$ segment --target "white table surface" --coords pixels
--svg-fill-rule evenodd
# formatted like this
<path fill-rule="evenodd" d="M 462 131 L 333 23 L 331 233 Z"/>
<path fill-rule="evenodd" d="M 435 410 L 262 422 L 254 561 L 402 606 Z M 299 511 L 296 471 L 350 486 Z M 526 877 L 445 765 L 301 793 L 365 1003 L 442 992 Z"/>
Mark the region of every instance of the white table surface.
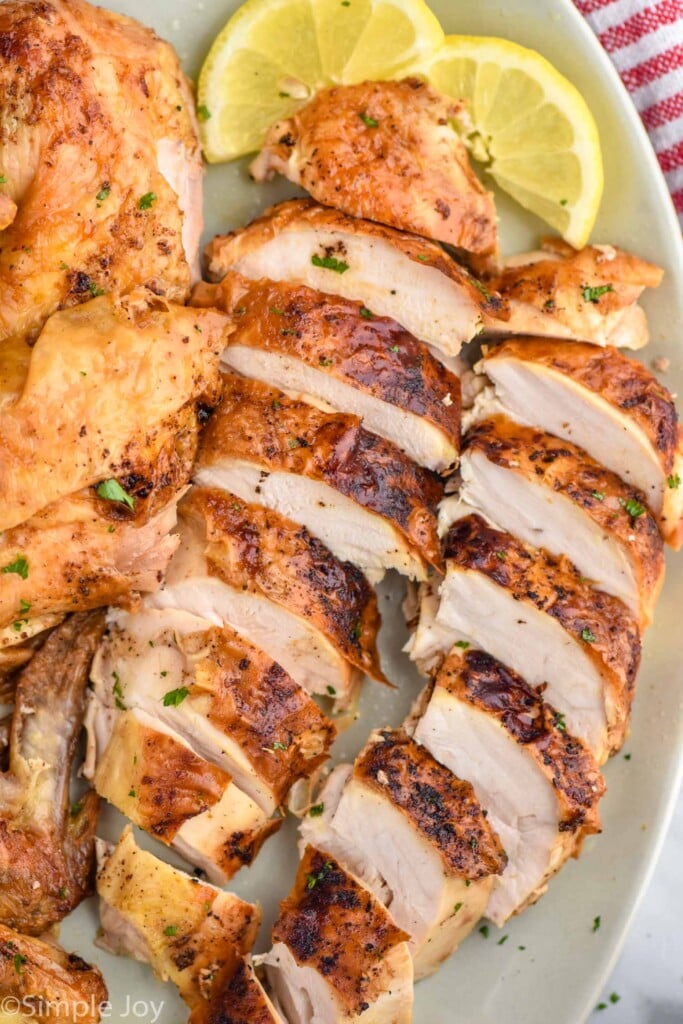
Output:
<path fill-rule="evenodd" d="M 637 911 L 622 954 L 601 998 L 607 1005 L 604 1010 L 593 1012 L 588 1024 L 683 1024 L 683 792 L 679 796 L 674 818 L 652 880 Z M 609 1000 L 613 992 L 621 998 L 615 1004 Z"/>

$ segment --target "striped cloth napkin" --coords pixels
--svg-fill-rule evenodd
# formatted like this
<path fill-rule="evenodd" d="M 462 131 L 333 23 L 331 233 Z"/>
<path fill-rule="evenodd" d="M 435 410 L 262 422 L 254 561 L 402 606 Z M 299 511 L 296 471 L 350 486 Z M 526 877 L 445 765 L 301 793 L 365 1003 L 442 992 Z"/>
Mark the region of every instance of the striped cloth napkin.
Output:
<path fill-rule="evenodd" d="M 574 0 L 575 5 L 587 19 L 614 63 L 640 114 L 655 149 L 683 228 L 683 0 Z"/>

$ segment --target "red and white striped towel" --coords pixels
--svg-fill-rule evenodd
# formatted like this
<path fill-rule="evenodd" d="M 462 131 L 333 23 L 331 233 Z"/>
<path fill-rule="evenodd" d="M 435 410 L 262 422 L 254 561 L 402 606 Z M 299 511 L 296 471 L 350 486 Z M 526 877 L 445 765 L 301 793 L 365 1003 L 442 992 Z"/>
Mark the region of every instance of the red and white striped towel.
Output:
<path fill-rule="evenodd" d="M 668 184 L 683 228 L 683 0 L 573 0 L 577 7 L 585 16 L 613 61 L 632 97 L 648 132 Z"/>

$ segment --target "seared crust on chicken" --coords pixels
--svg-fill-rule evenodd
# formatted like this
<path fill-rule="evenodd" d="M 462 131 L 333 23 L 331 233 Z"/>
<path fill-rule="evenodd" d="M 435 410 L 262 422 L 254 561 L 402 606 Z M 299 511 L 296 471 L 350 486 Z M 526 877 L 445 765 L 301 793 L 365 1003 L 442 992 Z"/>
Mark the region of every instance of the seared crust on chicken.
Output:
<path fill-rule="evenodd" d="M 289 119 L 275 123 L 268 131 L 261 153 L 250 166 L 252 176 L 258 181 L 268 180 L 277 171 L 308 191 L 315 200 L 349 214 L 437 240 L 477 255 L 496 255 L 498 244 L 493 196 L 484 189 L 471 168 L 467 152 L 453 125 L 464 116 L 464 105 L 435 92 L 422 79 L 412 77 L 397 81 L 366 82 L 321 90 Z"/>
<path fill-rule="evenodd" d="M 424 345 L 392 319 L 377 316 L 362 304 L 293 284 L 263 280 L 254 282 L 230 272 L 219 285 L 200 284 L 193 290 L 192 304 L 215 306 L 233 315 L 235 327 L 223 356 L 223 364 L 247 376 L 260 379 L 306 401 L 361 416 L 367 429 L 393 442 L 419 464 L 441 473 L 457 462 L 460 439 L 460 381 L 431 355 Z"/>
<path fill-rule="evenodd" d="M 0 999 L 5 1007 L 23 1008 L 27 1015 L 19 1016 L 9 1010 L 5 1017 L 7 1021 L 31 1020 L 43 1024 L 52 1024 L 60 1016 L 65 1020 L 77 1021 L 81 1024 L 100 1024 L 100 1005 L 107 1000 L 108 992 L 99 969 L 88 964 L 76 953 L 67 953 L 54 943 L 26 936 L 0 924 Z"/>
<path fill-rule="evenodd" d="M 365 303 L 375 314 L 393 318 L 418 338 L 448 356 L 457 355 L 463 343 L 490 326 L 498 328 L 507 317 L 507 305 L 496 292 L 481 285 L 437 244 L 388 227 L 351 217 L 308 200 L 292 200 L 273 207 L 243 229 L 213 239 L 206 249 L 209 278 L 218 282 L 232 269 L 251 279 L 267 278 L 296 283 Z"/>
<path fill-rule="evenodd" d="M 646 508 L 644 495 L 630 487 L 573 443 L 497 415 L 477 424 L 469 430 L 464 440 L 462 496 L 466 502 L 478 508 L 502 527 L 516 533 L 525 541 L 547 549 L 554 555 L 566 554 L 586 578 L 594 580 L 596 585 L 624 601 L 645 625 L 650 624 L 664 576 L 663 544 L 654 517 Z M 527 516 L 512 508 L 507 495 L 493 493 L 494 482 L 483 475 L 485 464 L 481 459 L 512 474 L 528 495 Z M 537 487 L 540 491 L 537 504 L 546 509 L 547 522 L 540 522 L 532 511 L 531 498 Z M 564 501 L 569 502 L 565 529 L 558 528 Z M 584 533 L 581 512 L 589 518 L 588 530 Z M 503 480 L 498 473 L 494 479 L 504 493 Z"/>
<path fill-rule="evenodd" d="M 640 362 L 626 356 L 613 347 L 601 347 L 585 343 L 527 338 L 510 339 L 487 351 L 478 368 L 491 376 L 497 395 L 507 414 L 579 445 L 598 461 L 645 494 L 649 508 L 656 514 L 665 540 L 677 550 L 683 540 L 683 435 L 671 392 Z"/>
<path fill-rule="evenodd" d="M 544 239 L 544 251 L 515 257 L 491 283 L 509 305 L 509 318 L 503 328 L 506 332 L 565 338 L 636 349 L 645 345 L 649 339 L 646 317 L 636 302 L 644 289 L 658 287 L 664 274 L 661 269 L 613 246 L 588 246 L 578 251 L 558 238 Z"/>
<path fill-rule="evenodd" d="M 201 230 L 201 162 L 191 90 L 172 47 L 136 21 L 78 0 L 10 0 L 0 6 L 0 47 L 3 57 L 0 75 L 0 101 L 4 114 L 0 140 L 4 228 L 0 257 L 0 337 L 32 335 L 58 307 L 82 302 L 105 290 L 127 291 L 143 283 L 179 302 L 187 296 Z"/>
<path fill-rule="evenodd" d="M 405 550 L 405 557 L 425 571 L 428 563 L 439 567 L 441 559 L 434 512 L 442 491 L 437 480 L 414 463 L 390 443 L 364 430 L 358 417 L 337 413 L 324 413 L 262 384 L 224 374 L 224 399 L 208 425 L 200 447 L 196 480 L 202 484 L 221 486 L 220 466 L 252 465 L 257 471 L 257 487 L 245 486 L 241 498 L 269 503 L 267 477 L 276 474 L 295 474 L 302 494 L 303 478 L 322 484 L 382 521 L 380 525 L 391 533 L 395 547 L 386 552 L 386 560 L 395 559 Z M 295 514 L 340 557 L 348 557 L 345 550 L 334 549 L 336 509 L 331 508 L 324 537 L 321 533 L 321 512 L 319 505 L 306 520 L 304 509 Z"/>
<path fill-rule="evenodd" d="M 0 428 L 0 490 L 3 495 L 0 528 L 6 531 L 58 499 L 110 478 L 125 478 L 130 472 L 138 475 L 141 459 L 153 475 L 152 465 L 159 454 L 159 431 L 186 406 L 198 402 L 214 405 L 218 397 L 217 365 L 225 339 L 227 317 L 217 311 L 191 309 L 173 305 L 145 290 L 120 299 L 104 296 L 83 306 L 53 314 L 33 348 L 26 382 L 16 402 L 4 408 Z M 112 401 L 111 387 L 116 386 L 117 401 Z"/>
<path fill-rule="evenodd" d="M 0 776 L 0 920 L 9 927 L 38 936 L 65 917 L 91 891 L 98 798 L 91 791 L 69 808 L 69 786 L 72 766 L 83 718 L 86 688 L 91 660 L 104 630 L 104 616 L 101 611 L 72 616 L 55 629 L 19 676 L 10 736 L 9 771 Z"/>
<path fill-rule="evenodd" d="M 198 1004 L 190 1016 L 188 1024 L 284 1024 L 284 1021 L 273 1005 L 257 977 L 251 964 L 248 959 L 242 957 L 234 964 L 226 966 L 212 984 L 211 998 Z"/>

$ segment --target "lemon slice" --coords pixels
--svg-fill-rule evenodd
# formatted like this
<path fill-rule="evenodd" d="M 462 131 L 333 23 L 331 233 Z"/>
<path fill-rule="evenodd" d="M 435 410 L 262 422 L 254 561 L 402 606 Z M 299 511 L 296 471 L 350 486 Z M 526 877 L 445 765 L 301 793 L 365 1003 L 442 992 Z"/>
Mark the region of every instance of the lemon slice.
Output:
<path fill-rule="evenodd" d="M 407 67 L 425 60 L 445 39 L 440 25 L 423 0 L 246 0 L 219 34 L 206 57 L 198 82 L 198 109 L 204 154 L 210 162 L 227 161 L 259 149 L 269 125 L 291 114 L 319 89 L 337 83 L 352 83 L 370 79 L 385 79 L 399 76 Z"/>
<path fill-rule="evenodd" d="M 440 50 L 418 66 L 438 91 L 467 102 L 471 125 L 462 126 L 464 139 L 475 159 L 481 160 L 501 188 L 555 229 L 576 248 L 585 245 L 595 221 L 603 189 L 603 166 L 596 122 L 578 90 L 540 54 L 500 38 L 448 36 Z"/>

